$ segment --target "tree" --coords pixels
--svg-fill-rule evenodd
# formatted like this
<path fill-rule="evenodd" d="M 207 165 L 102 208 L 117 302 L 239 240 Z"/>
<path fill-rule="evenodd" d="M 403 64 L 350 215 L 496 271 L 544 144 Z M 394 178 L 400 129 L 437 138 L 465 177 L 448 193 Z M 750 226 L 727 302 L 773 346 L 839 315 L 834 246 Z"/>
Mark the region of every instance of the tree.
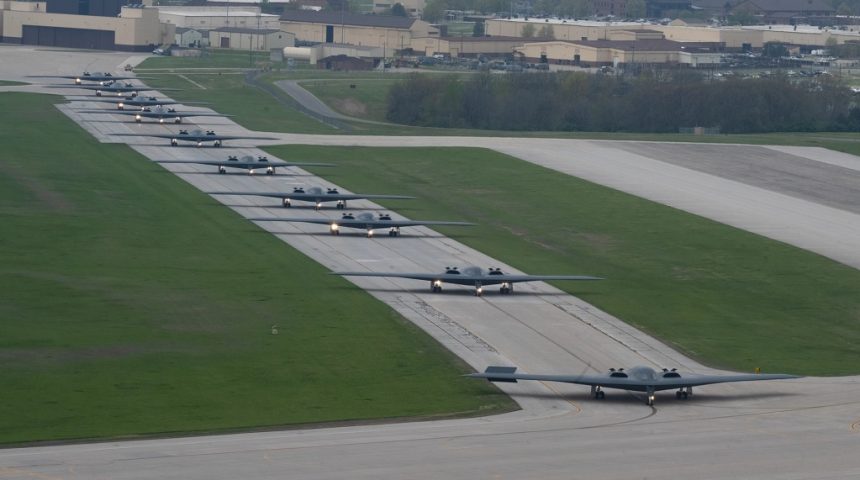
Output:
<path fill-rule="evenodd" d="M 541 38 L 553 39 L 555 38 L 554 34 L 554 30 L 552 25 L 544 25 L 538 30 L 537 36 Z"/>
<path fill-rule="evenodd" d="M 423 11 L 422 19 L 431 23 L 435 23 L 439 21 L 443 18 L 444 12 L 447 8 L 446 0 L 428 0 Z"/>
<path fill-rule="evenodd" d="M 528 23 L 522 27 L 521 33 L 521 37 L 526 38 L 533 38 L 535 35 L 535 28 L 534 24 L 530 23 Z"/>
<path fill-rule="evenodd" d="M 477 21 L 474 23 L 472 36 L 475 37 L 483 37 L 485 34 L 485 25 L 483 21 Z"/>
<path fill-rule="evenodd" d="M 741 11 L 733 14 L 729 16 L 727 20 L 730 25 L 754 25 L 759 23 L 756 17 L 750 13 L 745 11 Z"/>
<path fill-rule="evenodd" d="M 408 15 L 404 6 L 400 3 L 396 3 L 392 6 L 390 11 L 391 15 L 403 17 L 407 17 Z"/>
<path fill-rule="evenodd" d="M 642 18 L 646 16 L 646 4 L 645 0 L 627 0 L 626 9 L 626 14 L 628 18 Z"/>
<path fill-rule="evenodd" d="M 787 48 L 784 44 L 777 42 L 768 42 L 764 44 L 762 52 L 762 56 L 766 57 L 777 58 L 788 56 L 789 53 Z"/>

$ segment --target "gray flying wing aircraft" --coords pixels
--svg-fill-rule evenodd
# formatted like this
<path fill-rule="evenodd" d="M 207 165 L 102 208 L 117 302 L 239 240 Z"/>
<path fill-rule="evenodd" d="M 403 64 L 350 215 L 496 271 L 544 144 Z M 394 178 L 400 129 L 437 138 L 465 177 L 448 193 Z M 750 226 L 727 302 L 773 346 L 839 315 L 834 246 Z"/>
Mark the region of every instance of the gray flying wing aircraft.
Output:
<path fill-rule="evenodd" d="M 367 199 L 413 199 L 416 197 L 398 195 L 360 194 L 342 194 L 335 188 L 328 188 L 324 190 L 320 187 L 311 187 L 306 189 L 299 187 L 295 187 L 292 192 L 229 192 L 225 191 L 205 192 L 215 195 L 263 196 L 268 197 L 281 198 L 283 207 L 291 207 L 293 201 L 311 202 L 315 204 L 315 209 L 319 210 L 324 202 L 337 202 L 336 207 L 339 209 L 345 209 L 348 200 Z"/>
<path fill-rule="evenodd" d="M 126 93 L 130 93 L 135 97 L 137 92 L 144 91 L 154 90 L 153 88 L 143 85 L 136 85 L 129 83 L 114 83 L 116 82 L 104 85 L 50 85 L 46 87 L 51 88 L 82 89 L 95 91 L 95 95 L 100 97 L 105 94 L 111 95 L 122 96 Z M 160 91 L 178 91 L 181 89 L 167 88 L 161 88 Z"/>
<path fill-rule="evenodd" d="M 470 226 L 475 224 L 467 222 L 420 220 L 393 220 L 390 215 L 382 214 L 375 216 L 370 212 L 363 212 L 354 215 L 350 213 L 344 213 L 340 219 L 307 218 L 283 218 L 277 217 L 249 218 L 253 221 L 276 221 L 309 223 L 329 225 L 331 235 L 339 235 L 341 228 L 366 229 L 368 239 L 373 237 L 375 229 L 389 228 L 388 235 L 394 237 L 399 236 L 401 227 L 429 225 Z"/>
<path fill-rule="evenodd" d="M 639 366 L 628 369 L 610 369 L 608 373 L 595 375 L 562 375 L 516 374 L 517 367 L 491 366 L 482 373 L 474 373 L 466 376 L 477 378 L 484 378 L 492 382 L 506 382 L 515 383 L 519 380 L 530 380 L 560 382 L 587 385 L 591 386 L 591 392 L 595 399 L 603 399 L 605 395 L 603 388 L 619 389 L 646 393 L 648 406 L 653 405 L 657 391 L 678 389 L 675 398 L 686 399 L 692 394 L 692 387 L 721 383 L 801 378 L 797 376 L 784 374 L 751 374 L 717 375 L 681 374 L 674 369 L 658 371 L 646 366 Z"/>
<path fill-rule="evenodd" d="M 429 281 L 431 292 L 435 293 L 442 292 L 442 283 L 449 283 L 470 286 L 475 286 L 475 296 L 482 296 L 484 286 L 493 285 L 501 285 L 500 294 L 509 294 L 513 292 L 513 284 L 520 282 L 566 280 L 603 280 L 599 277 L 575 275 L 530 275 L 508 274 L 502 272 L 500 268 L 489 268 L 486 272 L 479 267 L 471 266 L 460 270 L 456 267 L 447 267 L 443 273 L 388 273 L 366 272 L 332 272 L 332 274 L 344 276 L 391 277 Z"/>
<path fill-rule="evenodd" d="M 258 156 L 256 159 L 252 156 L 248 155 L 240 158 L 230 155 L 226 161 L 211 160 L 156 160 L 157 163 L 170 164 L 197 164 L 218 166 L 218 174 L 226 174 L 226 168 L 238 168 L 247 170 L 249 174 L 254 174 L 255 170 L 266 169 L 266 175 L 275 175 L 277 167 L 306 166 L 334 166 L 333 164 L 317 163 L 270 162 L 266 156 Z"/>
<path fill-rule="evenodd" d="M 81 85 L 83 81 L 92 82 L 112 82 L 114 81 L 136 79 L 141 77 L 127 76 L 115 76 L 108 72 L 103 73 L 101 72 L 93 72 L 91 73 L 86 71 L 79 75 L 44 75 L 28 76 L 31 78 L 57 78 L 74 80 L 75 85 Z"/>
<path fill-rule="evenodd" d="M 171 108 L 154 108 L 146 107 L 140 111 L 126 111 L 94 110 L 85 110 L 79 111 L 79 113 L 98 114 L 107 114 L 133 116 L 136 123 L 141 123 L 144 118 L 158 120 L 159 123 L 165 123 L 165 120 L 172 121 L 177 124 L 181 123 L 183 118 L 188 117 L 228 117 L 233 116 L 217 113 L 195 112 L 187 111 L 181 112 Z"/>
<path fill-rule="evenodd" d="M 115 104 L 118 110 L 124 110 L 126 107 L 142 109 L 148 107 L 170 105 L 182 103 L 188 105 L 211 105 L 211 103 L 205 102 L 181 102 L 173 100 L 159 100 L 155 97 L 150 96 L 146 97 L 137 96 L 131 97 L 124 96 L 119 98 L 95 99 L 91 99 L 91 97 L 85 97 L 81 99 L 73 99 L 76 101 L 84 101 Z"/>
<path fill-rule="evenodd" d="M 194 142 L 198 148 L 203 146 L 204 142 L 213 142 L 213 147 L 221 147 L 224 140 L 245 139 L 278 140 L 274 137 L 246 136 L 236 136 L 218 135 L 212 130 L 203 131 L 198 129 L 196 130 L 180 130 L 178 134 L 150 134 L 120 133 L 108 134 L 114 136 L 129 136 L 148 137 L 170 139 L 170 146 L 178 146 L 179 141 Z"/>

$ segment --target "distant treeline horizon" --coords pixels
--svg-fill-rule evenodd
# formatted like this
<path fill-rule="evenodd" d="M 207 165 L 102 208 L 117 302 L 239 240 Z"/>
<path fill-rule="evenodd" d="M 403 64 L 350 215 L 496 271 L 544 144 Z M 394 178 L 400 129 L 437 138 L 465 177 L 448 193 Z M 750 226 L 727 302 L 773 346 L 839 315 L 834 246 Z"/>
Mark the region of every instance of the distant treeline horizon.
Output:
<path fill-rule="evenodd" d="M 696 73 L 675 71 L 650 73 L 634 78 L 587 74 L 580 72 L 511 74 L 505 75 L 482 73 L 465 80 L 449 76 L 413 74 L 392 86 L 387 99 L 387 120 L 402 124 L 433 127 L 525 131 L 569 131 L 670 133 L 694 126 L 717 127 L 723 133 L 801 132 L 816 131 L 860 131 L 860 106 L 856 95 L 836 78 L 824 75 L 813 78 L 795 79 L 780 75 L 764 78 L 725 79 L 713 82 Z"/>

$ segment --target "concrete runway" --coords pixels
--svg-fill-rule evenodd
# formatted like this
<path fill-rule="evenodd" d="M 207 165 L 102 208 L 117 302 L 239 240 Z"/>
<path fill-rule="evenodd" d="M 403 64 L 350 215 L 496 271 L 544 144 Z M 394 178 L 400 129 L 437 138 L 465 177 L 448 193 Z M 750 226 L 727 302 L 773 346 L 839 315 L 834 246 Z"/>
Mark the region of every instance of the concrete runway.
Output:
<path fill-rule="evenodd" d="M 519 412 L 483 418 L 168 439 L 0 450 L 0 479 L 11 478 L 185 478 L 198 479 L 269 478 L 311 479 L 336 478 L 574 478 L 598 475 L 602 478 L 766 478 L 773 479 L 858 478 L 860 463 L 855 454 L 860 444 L 860 377 L 832 379 L 820 378 L 700 387 L 689 401 L 676 401 L 672 392 L 658 394 L 656 407 L 645 406 L 640 395 L 608 390 L 606 401 L 590 400 L 587 387 L 529 382 L 502 386 L 524 407 Z M 383 300 L 479 370 L 489 364 L 515 364 L 525 372 L 573 374 L 641 364 L 707 373 L 712 371 L 589 304 L 541 283 L 518 285 L 516 295 L 502 296 L 492 290 L 478 299 L 466 288 L 446 285 L 444 294 L 430 294 L 424 281 L 354 277 L 353 282 Z M 671 205 L 719 217 L 804 243 L 807 233 L 823 227 L 815 246 L 860 266 L 860 250 L 844 248 L 858 243 L 857 214 L 801 197 L 806 177 L 777 180 L 765 188 L 760 184 L 773 168 L 765 152 L 752 180 L 739 181 L 734 165 L 716 165 L 701 153 L 702 167 L 682 166 L 652 158 L 679 147 L 665 143 L 634 145 L 618 142 L 517 139 L 387 137 L 334 137 L 276 134 L 294 143 L 485 146 Z M 426 228 L 404 229 L 401 238 L 328 235 L 326 226 L 269 222 L 261 226 L 329 268 L 355 270 L 436 270 L 448 265 L 498 266 L 509 272 L 517 270 Z M 202 190 L 276 190 L 301 185 L 336 186 L 296 168 L 287 169 L 297 175 L 216 175 L 212 166 L 165 164 L 166 168 Z M 135 149 L 151 159 L 222 159 L 229 154 L 264 154 L 244 141 L 226 143 L 223 149 L 171 148 L 161 140 L 135 139 Z M 812 149 L 767 148 L 776 157 L 786 154 L 818 174 L 808 182 L 827 181 L 831 166 L 856 170 L 858 158 Z M 284 209 L 268 197 L 217 197 L 243 216 L 340 216 L 338 210 Z M 147 124 L 93 122 L 98 115 L 82 115 L 74 111 L 103 104 L 80 102 L 60 109 L 100 139 L 118 141 L 104 133 L 177 131 L 178 127 Z M 248 132 L 226 118 L 205 118 L 201 126 L 226 135 Z M 709 146 L 709 156 L 743 158 L 742 147 L 729 146 L 733 153 Z M 30 63 L 48 63 L 52 52 L 34 52 Z M 352 210 L 379 207 L 368 201 L 349 202 Z M 831 200 L 844 197 L 851 187 L 843 183 Z M 0 61 L 0 79 L 15 79 L 6 76 L 6 61 Z M 854 236 L 833 240 L 852 227 Z"/>

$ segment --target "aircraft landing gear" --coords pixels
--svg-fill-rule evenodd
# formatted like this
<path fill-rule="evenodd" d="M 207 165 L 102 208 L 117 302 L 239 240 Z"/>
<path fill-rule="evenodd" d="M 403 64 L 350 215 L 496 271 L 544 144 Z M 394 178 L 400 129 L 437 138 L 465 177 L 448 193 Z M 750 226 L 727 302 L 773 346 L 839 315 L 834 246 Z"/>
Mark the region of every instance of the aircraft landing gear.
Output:
<path fill-rule="evenodd" d="M 291 207 L 291 203 L 290 199 L 286 198 L 284 199 L 283 200 L 283 207 L 285 208 L 289 208 Z"/>
<path fill-rule="evenodd" d="M 216 140 L 214 143 L 214 147 L 221 147 L 221 142 L 220 140 Z"/>
<path fill-rule="evenodd" d="M 273 175 L 275 174 L 275 170 L 274 167 L 267 167 L 266 174 L 267 175 Z"/>
<path fill-rule="evenodd" d="M 339 209 L 345 209 L 346 205 L 346 202 L 342 200 L 340 201 L 338 201 L 337 204 L 336 208 Z"/>
<path fill-rule="evenodd" d="M 501 287 L 500 288 L 500 294 L 511 294 L 513 291 L 513 284 L 511 283 L 503 283 Z"/>
<path fill-rule="evenodd" d="M 398 236 L 400 234 L 400 230 L 399 227 L 392 227 L 389 232 L 389 236 L 394 237 Z"/>
<path fill-rule="evenodd" d="M 222 166 L 219 166 L 218 171 L 219 174 L 226 174 L 226 168 Z"/>
<path fill-rule="evenodd" d="M 177 124 L 181 124 L 182 122 L 182 121 L 181 117 L 178 117 L 173 121 Z"/>
<path fill-rule="evenodd" d="M 687 400 L 692 394 L 692 387 L 685 387 L 687 388 L 682 388 L 677 391 L 676 394 L 676 399 L 683 400 Z"/>
<path fill-rule="evenodd" d="M 178 141 L 175 139 L 171 139 L 170 145 L 173 146 L 178 146 Z"/>
<path fill-rule="evenodd" d="M 442 291 L 441 282 L 434 280 L 435 281 L 431 281 L 431 293 L 439 293 Z"/>
<path fill-rule="evenodd" d="M 600 386 L 592 386 L 591 389 L 591 393 L 594 398 L 598 400 L 601 400 L 605 399 L 605 392 L 602 390 Z"/>

